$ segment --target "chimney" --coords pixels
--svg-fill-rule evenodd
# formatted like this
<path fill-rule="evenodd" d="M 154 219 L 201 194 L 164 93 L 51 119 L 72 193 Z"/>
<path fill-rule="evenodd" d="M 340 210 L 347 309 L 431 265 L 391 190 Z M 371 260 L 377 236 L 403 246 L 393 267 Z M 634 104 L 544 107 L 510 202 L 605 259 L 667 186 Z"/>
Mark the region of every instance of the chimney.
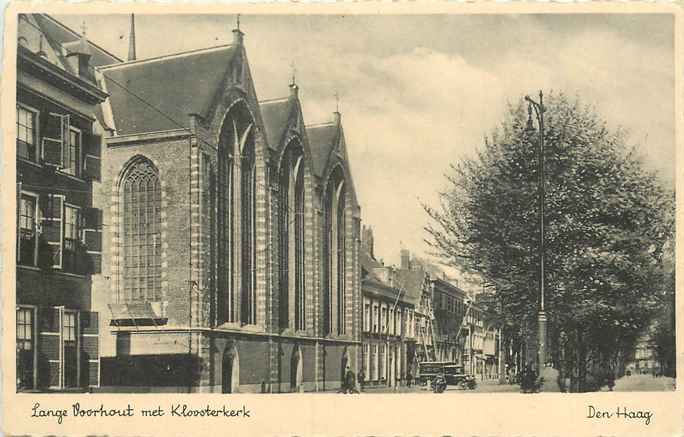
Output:
<path fill-rule="evenodd" d="M 94 75 L 91 69 L 90 64 L 91 54 L 89 44 L 85 35 L 85 22 L 83 25 L 83 31 L 78 43 L 73 46 L 73 50 L 71 48 L 66 56 L 68 61 L 76 74 L 82 78 L 94 82 Z"/>
<path fill-rule="evenodd" d="M 45 51 L 44 50 L 44 37 L 42 33 L 41 34 L 39 40 L 39 50 L 37 54 L 42 58 L 47 59 L 47 55 Z"/>
<path fill-rule="evenodd" d="M 404 270 L 411 270 L 410 253 L 411 252 L 407 249 L 401 249 L 401 269 Z"/>
<path fill-rule="evenodd" d="M 135 21 L 134 14 L 131 14 L 130 25 L 129 47 L 128 54 L 128 61 L 132 61 L 136 60 L 136 46 L 135 25 Z"/>
<path fill-rule="evenodd" d="M 361 241 L 362 247 L 374 260 L 374 242 L 373 231 L 371 227 L 364 225 L 362 229 L 362 234 Z"/>

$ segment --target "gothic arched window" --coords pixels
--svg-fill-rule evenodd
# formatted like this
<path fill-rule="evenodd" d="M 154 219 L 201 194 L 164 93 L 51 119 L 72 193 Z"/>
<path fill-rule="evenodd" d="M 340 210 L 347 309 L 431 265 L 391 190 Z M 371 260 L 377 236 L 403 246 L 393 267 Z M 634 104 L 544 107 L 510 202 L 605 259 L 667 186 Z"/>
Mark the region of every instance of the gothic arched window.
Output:
<path fill-rule="evenodd" d="M 242 228 L 241 240 L 242 244 L 242 273 L 241 296 L 241 323 L 246 324 L 256 324 L 256 195 L 256 172 L 253 147 L 243 152 L 242 159 L 241 204 L 242 214 L 241 218 Z"/>
<path fill-rule="evenodd" d="M 341 182 L 337 189 L 335 210 L 336 214 L 335 233 L 337 238 L 335 260 L 337 266 L 336 270 L 337 274 L 335 279 L 337 283 L 335 290 L 337 294 L 336 298 L 337 304 L 337 332 L 342 334 L 345 333 L 345 312 L 346 308 L 345 299 L 345 284 L 346 262 L 346 231 L 345 222 L 346 198 L 344 182 Z"/>
<path fill-rule="evenodd" d="M 324 310 L 323 325 L 326 333 L 345 334 L 345 303 L 346 237 L 345 221 L 346 201 L 346 189 L 342 172 L 339 166 L 331 176 L 328 183 L 325 196 L 324 257 L 323 273 L 324 285 Z"/>
<path fill-rule="evenodd" d="M 290 143 L 283 156 L 280 172 L 280 227 L 279 231 L 280 241 L 280 328 L 292 327 L 297 330 L 304 330 L 306 326 L 306 318 L 305 303 L 306 299 L 304 261 L 304 167 L 301 146 L 296 143 Z"/>
<path fill-rule="evenodd" d="M 219 139 L 218 180 L 218 282 L 217 286 L 218 322 L 240 322 L 244 324 L 256 324 L 257 319 L 256 302 L 256 266 L 257 262 L 256 249 L 256 173 L 253 125 L 251 116 L 243 104 L 236 104 L 226 115 Z M 239 276 L 237 259 L 241 261 Z"/>
<path fill-rule="evenodd" d="M 217 314 L 219 323 L 226 321 L 235 321 L 235 307 L 233 295 L 233 285 L 232 281 L 234 270 L 234 218 L 233 211 L 234 197 L 233 144 L 226 144 L 222 137 L 218 152 L 218 205 L 217 236 L 218 246 L 217 269 L 218 273 L 217 290 Z"/>
<path fill-rule="evenodd" d="M 124 300 L 129 301 L 161 301 L 161 189 L 158 173 L 151 162 L 145 159 L 140 159 L 129 168 L 124 178 L 122 186 L 123 214 L 123 220 Z"/>

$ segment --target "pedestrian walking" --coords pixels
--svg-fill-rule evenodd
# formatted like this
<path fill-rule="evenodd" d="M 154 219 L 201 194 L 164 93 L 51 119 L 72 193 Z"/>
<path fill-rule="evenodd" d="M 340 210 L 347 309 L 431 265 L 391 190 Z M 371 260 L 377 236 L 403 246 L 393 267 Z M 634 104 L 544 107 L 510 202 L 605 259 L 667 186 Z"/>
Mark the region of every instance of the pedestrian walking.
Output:
<path fill-rule="evenodd" d="M 354 393 L 358 394 L 359 392 L 356 388 L 356 376 L 349 366 L 347 366 L 346 370 L 345 379 L 345 383 L 347 391 L 347 393 Z"/>
<path fill-rule="evenodd" d="M 359 390 L 363 392 L 365 380 L 365 373 L 363 367 L 359 372 L 358 376 L 359 384 Z"/>

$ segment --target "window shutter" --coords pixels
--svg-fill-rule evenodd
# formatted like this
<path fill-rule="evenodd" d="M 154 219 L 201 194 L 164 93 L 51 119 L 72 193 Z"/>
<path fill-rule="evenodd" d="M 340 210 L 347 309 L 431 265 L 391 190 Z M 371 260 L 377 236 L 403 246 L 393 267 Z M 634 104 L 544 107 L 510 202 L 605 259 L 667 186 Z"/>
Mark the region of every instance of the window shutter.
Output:
<path fill-rule="evenodd" d="M 99 386 L 100 373 L 99 344 L 98 334 L 99 330 L 98 317 L 98 312 L 82 311 L 79 314 L 80 330 L 79 330 L 81 353 L 81 380 L 80 382 L 82 387 L 95 387 Z"/>
<path fill-rule="evenodd" d="M 42 217 L 41 223 L 42 233 L 42 238 L 46 244 L 41 245 L 40 263 L 43 268 L 62 268 L 63 219 L 64 203 L 64 195 L 48 194 L 40 197 L 40 206 Z"/>
<path fill-rule="evenodd" d="M 42 141 L 43 155 L 45 164 L 55 166 L 61 169 L 64 165 L 63 157 L 65 146 L 64 148 L 65 143 L 63 133 L 64 116 L 53 113 L 48 113 L 46 119 L 45 130 Z M 68 122 L 68 115 L 67 117 L 67 124 Z"/>
<path fill-rule="evenodd" d="M 82 142 L 84 146 L 85 156 L 83 171 L 84 176 L 100 182 L 101 176 L 101 153 L 102 139 L 101 135 L 93 134 L 87 132 L 83 132 Z"/>
<path fill-rule="evenodd" d="M 99 327 L 98 320 L 98 313 L 89 311 L 81 311 L 79 319 L 80 319 L 80 325 L 81 329 L 80 334 L 98 334 Z"/>
<path fill-rule="evenodd" d="M 60 137 L 62 141 L 62 167 L 68 167 L 70 164 L 69 154 L 70 154 L 70 136 L 69 124 L 70 120 L 68 115 L 64 115 L 61 117 L 61 121 L 60 132 L 61 132 Z"/>
<path fill-rule="evenodd" d="M 62 115 L 54 113 L 48 113 L 44 130 L 44 135 L 42 136 L 58 140 L 62 140 Z"/>
<path fill-rule="evenodd" d="M 61 316 L 60 309 L 55 307 L 48 307 L 40 306 L 38 309 L 38 315 L 37 319 L 39 332 L 37 348 L 41 352 L 38 355 L 38 383 L 39 387 L 61 388 L 61 374 L 62 370 L 61 365 Z"/>
<path fill-rule="evenodd" d="M 102 232 L 102 210 L 95 208 L 83 208 L 83 241 L 86 247 L 86 251 L 88 263 L 88 272 L 94 274 L 101 273 Z"/>

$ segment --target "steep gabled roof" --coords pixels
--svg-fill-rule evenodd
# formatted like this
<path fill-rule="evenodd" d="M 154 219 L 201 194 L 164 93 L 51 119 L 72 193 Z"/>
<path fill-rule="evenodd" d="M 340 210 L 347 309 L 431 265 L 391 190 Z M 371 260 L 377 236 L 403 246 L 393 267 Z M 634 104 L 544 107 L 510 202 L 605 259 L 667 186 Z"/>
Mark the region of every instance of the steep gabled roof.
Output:
<path fill-rule="evenodd" d="M 422 269 L 412 270 L 399 269 L 397 273 L 400 286 L 404 287 L 407 300 L 408 301 L 418 307 L 420 304 L 425 277 L 425 273 Z"/>
<path fill-rule="evenodd" d="M 63 44 L 71 43 L 80 39 L 82 36 L 47 14 L 32 14 L 35 19 L 40 26 L 45 35 L 52 43 Z M 90 61 L 92 66 L 100 66 L 113 64 L 121 62 L 122 60 L 90 41 L 88 41 L 89 49 L 92 56 Z"/>
<path fill-rule="evenodd" d="M 361 267 L 369 272 L 373 272 L 373 269 L 383 267 L 383 265 L 376 260 L 365 250 L 360 250 L 360 261 Z"/>
<path fill-rule="evenodd" d="M 306 127 L 313 160 L 314 173 L 318 176 L 322 177 L 331 154 L 336 144 L 335 143 L 338 138 L 339 126 L 335 123 L 325 123 Z"/>
<path fill-rule="evenodd" d="M 259 104 L 268 144 L 272 147 L 277 148 L 280 144 L 286 132 L 291 115 L 296 103 L 294 99 L 290 98 L 284 98 L 282 99 L 271 100 L 260 102 Z"/>
<path fill-rule="evenodd" d="M 110 99 L 116 130 L 121 135 L 168 130 L 189 127 L 189 114 L 202 114 L 209 106 L 214 96 L 225 77 L 233 57 L 238 51 L 238 46 L 228 45 L 145 60 L 135 61 L 110 66 L 102 69 Z"/>

